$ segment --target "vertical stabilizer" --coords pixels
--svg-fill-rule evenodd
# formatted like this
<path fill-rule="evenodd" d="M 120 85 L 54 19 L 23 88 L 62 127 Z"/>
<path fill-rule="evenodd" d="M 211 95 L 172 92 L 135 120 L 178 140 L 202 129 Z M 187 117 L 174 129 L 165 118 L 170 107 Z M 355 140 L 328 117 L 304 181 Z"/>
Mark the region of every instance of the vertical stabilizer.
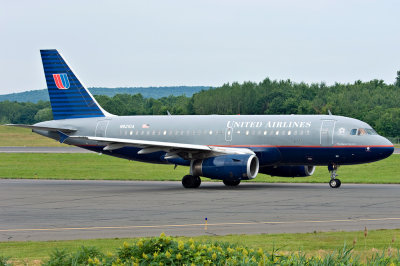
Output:
<path fill-rule="evenodd" d="M 48 89 L 54 120 L 77 118 L 100 117 L 105 117 L 108 113 L 103 110 L 91 94 L 81 83 L 57 50 L 54 49 L 50 50 L 40 50 L 46 80 Z"/>

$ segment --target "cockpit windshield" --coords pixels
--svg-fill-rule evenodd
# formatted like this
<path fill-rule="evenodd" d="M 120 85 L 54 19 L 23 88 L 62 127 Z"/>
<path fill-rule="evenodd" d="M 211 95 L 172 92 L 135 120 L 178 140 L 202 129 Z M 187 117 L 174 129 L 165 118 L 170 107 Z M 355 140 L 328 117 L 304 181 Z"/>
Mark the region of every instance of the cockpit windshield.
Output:
<path fill-rule="evenodd" d="M 378 135 L 376 131 L 374 129 L 370 128 L 359 128 L 357 129 L 353 129 L 350 131 L 350 135 L 356 135 L 360 136 L 365 135 Z"/>

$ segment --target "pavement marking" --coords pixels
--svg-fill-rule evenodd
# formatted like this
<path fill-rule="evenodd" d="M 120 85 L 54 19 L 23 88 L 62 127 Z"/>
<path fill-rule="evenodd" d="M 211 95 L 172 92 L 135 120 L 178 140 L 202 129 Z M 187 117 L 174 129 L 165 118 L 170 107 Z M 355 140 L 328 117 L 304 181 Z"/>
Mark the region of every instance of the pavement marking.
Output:
<path fill-rule="evenodd" d="M 180 227 L 197 227 L 199 226 L 204 227 L 206 224 L 204 223 L 200 223 L 196 224 L 183 224 L 173 225 L 175 224 L 167 225 L 154 225 L 120 226 L 108 226 L 86 227 L 76 227 L 54 228 L 42 228 L 20 229 L 0 229 L 0 232 L 14 232 L 37 231 L 55 231 L 78 230 L 88 230 L 111 229 L 118 229 L 151 228 L 157 228 Z M 362 218 L 360 219 L 348 219 L 326 220 L 315 220 L 293 221 L 277 221 L 255 222 L 243 222 L 221 223 L 207 223 L 207 227 L 208 226 L 247 225 L 273 224 L 290 224 L 313 223 L 321 223 L 344 222 L 352 222 L 379 221 L 400 221 L 400 218 Z"/>

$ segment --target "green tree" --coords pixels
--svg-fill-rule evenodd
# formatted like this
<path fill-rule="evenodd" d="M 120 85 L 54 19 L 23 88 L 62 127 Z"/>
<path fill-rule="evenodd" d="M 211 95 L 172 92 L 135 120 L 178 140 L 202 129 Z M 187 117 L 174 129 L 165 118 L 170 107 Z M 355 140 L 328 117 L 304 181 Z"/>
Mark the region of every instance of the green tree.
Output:
<path fill-rule="evenodd" d="M 395 86 L 400 87 L 400 71 L 397 71 L 397 75 L 395 83 Z"/>

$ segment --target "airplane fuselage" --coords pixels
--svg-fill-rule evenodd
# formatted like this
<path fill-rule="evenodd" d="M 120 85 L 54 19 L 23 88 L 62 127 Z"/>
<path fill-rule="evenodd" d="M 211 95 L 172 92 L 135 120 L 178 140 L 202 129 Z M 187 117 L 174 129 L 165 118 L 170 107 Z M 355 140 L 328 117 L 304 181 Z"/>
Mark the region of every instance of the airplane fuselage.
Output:
<path fill-rule="evenodd" d="M 60 127 L 72 127 L 78 130 L 71 135 L 102 137 L 156 141 L 228 147 L 247 148 L 255 152 L 260 162 L 260 167 L 267 165 L 325 165 L 333 163 L 341 165 L 371 162 L 385 158 L 393 153 L 393 145 L 385 138 L 376 134 L 368 124 L 358 120 L 341 116 L 327 115 L 235 115 L 175 116 L 122 116 L 57 120 L 38 123 L 39 126 Z M 65 143 L 114 156 L 134 160 L 155 163 L 170 163 L 187 165 L 191 162 L 187 160 L 165 160 L 165 152 L 159 152 L 143 154 L 137 154 L 142 148 L 134 147 L 125 147 L 108 151 L 104 150 L 104 145 L 100 145 L 94 141 L 80 141 L 68 138 Z M 58 134 L 53 132 L 34 131 L 38 133 L 59 140 Z"/>

